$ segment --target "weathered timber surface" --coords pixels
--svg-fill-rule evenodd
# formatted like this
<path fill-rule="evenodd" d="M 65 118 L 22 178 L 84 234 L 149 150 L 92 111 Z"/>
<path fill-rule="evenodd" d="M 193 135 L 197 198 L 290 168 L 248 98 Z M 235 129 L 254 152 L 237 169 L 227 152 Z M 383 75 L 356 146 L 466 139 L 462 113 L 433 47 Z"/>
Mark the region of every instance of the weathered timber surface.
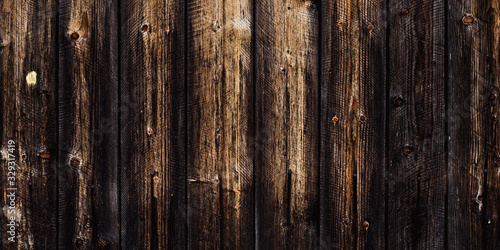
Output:
<path fill-rule="evenodd" d="M 59 123 L 58 192 L 58 249 L 93 249 L 100 247 L 119 249 L 119 208 L 117 175 L 118 171 L 118 125 L 117 121 L 118 79 L 118 39 L 117 0 L 100 1 L 74 0 L 59 2 L 58 29 L 59 69 L 59 87 L 58 98 Z"/>
<path fill-rule="evenodd" d="M 322 3 L 321 11 L 321 121 L 320 222 L 320 245 L 322 249 L 351 249 L 364 248 L 385 249 L 385 155 L 385 133 L 386 105 L 385 101 L 386 91 L 386 38 L 385 1 L 371 0 L 369 1 L 326 1 Z"/>
<path fill-rule="evenodd" d="M 252 151 L 253 116 L 252 53 L 252 17 L 253 9 L 249 0 L 225 1 L 219 0 L 197 0 L 187 2 L 187 100 L 188 158 L 187 162 L 188 238 L 188 248 L 195 249 L 250 249 L 254 247 L 253 166 Z"/>
<path fill-rule="evenodd" d="M 57 244 L 56 239 L 56 187 L 57 133 L 57 67 L 56 20 L 57 6 L 56 1 L 37 2 L 14 0 L 0 1 L 0 104 L 2 111 L 0 116 L 1 150 L 2 158 L 0 172 L 1 210 L 0 249 L 55 249 Z M 9 239 L 8 225 L 12 216 L 14 218 L 16 235 L 13 243 Z M 7 188 L 15 188 L 15 206 L 10 209 L 11 191 Z M 26 76 L 31 72 L 36 72 L 36 83 L 26 81 Z M 9 151 L 9 140 L 15 143 L 14 152 Z M 15 162 L 17 166 L 9 172 L 9 162 Z M 15 161 L 8 160 L 15 157 Z"/>
<path fill-rule="evenodd" d="M 307 249 L 314 248 L 318 245 L 319 215 L 318 182 L 319 164 L 318 154 L 319 146 L 318 140 L 319 96 L 319 2 L 311 1 L 282 1 L 265 0 L 256 2 L 255 11 L 255 76 L 256 91 L 255 146 L 256 235 L 256 248 Z"/>
<path fill-rule="evenodd" d="M 499 235 L 499 194 L 500 184 L 499 179 L 498 124 L 497 120 L 498 110 L 498 59 L 498 45 L 499 1 L 493 0 L 470 1 L 466 0 L 451 0 L 447 9 L 448 34 L 449 62 L 448 71 L 449 77 L 447 94 L 449 99 L 447 114 L 448 132 L 449 136 L 448 159 L 447 247 L 451 249 L 496 249 L 500 246 Z"/>
<path fill-rule="evenodd" d="M 387 245 L 396 249 L 443 249 L 445 242 L 445 207 L 446 193 L 445 170 L 446 166 L 445 147 L 446 138 L 445 123 L 445 31 L 445 16 L 444 1 L 412 1 L 394 0 L 389 2 L 389 32 L 388 83 L 389 93 L 387 98 L 388 122 L 388 136 L 387 181 L 388 185 L 387 224 Z"/>
<path fill-rule="evenodd" d="M 123 249 L 182 249 L 186 247 L 186 188 L 185 141 L 186 135 L 185 112 L 186 108 L 185 91 L 185 0 L 169 1 L 124 1 L 120 2 L 120 54 L 121 78 L 120 91 L 121 175 L 121 232 Z"/>
<path fill-rule="evenodd" d="M 0 0 L 0 131 L 1 135 L 0 190 L 3 194 L 0 217 L 0 249 L 438 249 L 500 249 L 500 170 L 499 134 L 500 22 L 500 0 L 338 0 L 334 1 L 212 0 L 78 0 L 56 1 Z M 16 206 L 12 217 L 9 208 L 12 169 L 16 171 Z M 8 224 L 11 216 L 17 225 L 15 242 L 9 242 Z M 15 167 L 9 170 L 9 158 L 15 157 Z"/>

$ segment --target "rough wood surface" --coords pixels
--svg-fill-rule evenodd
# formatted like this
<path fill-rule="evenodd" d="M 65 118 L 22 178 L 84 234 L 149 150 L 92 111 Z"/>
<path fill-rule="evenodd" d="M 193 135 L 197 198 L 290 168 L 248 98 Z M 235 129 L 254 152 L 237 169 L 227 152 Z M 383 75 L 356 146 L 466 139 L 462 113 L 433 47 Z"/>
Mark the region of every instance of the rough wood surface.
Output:
<path fill-rule="evenodd" d="M 499 204 L 498 191 L 499 187 L 498 176 L 498 143 L 497 138 L 498 123 L 497 118 L 498 100 L 490 95 L 498 95 L 498 34 L 497 30 L 499 1 L 495 0 L 472 1 L 468 0 L 449 0 L 448 19 L 449 72 L 448 91 L 449 100 L 448 115 L 449 147 L 448 156 L 448 188 L 447 247 L 451 249 L 499 249 L 498 232 L 498 208 Z"/>
<path fill-rule="evenodd" d="M 0 105 L 1 109 L 0 122 L 1 146 L 0 191 L 2 195 L 1 204 L 2 212 L 0 218 L 0 249 L 56 249 L 56 167 L 55 162 L 57 158 L 57 115 L 56 111 L 57 83 L 57 70 L 56 31 L 56 1 L 39 2 L 15 0 L 0 1 Z M 12 217 L 14 218 L 16 235 L 13 242 L 9 241 L 10 234 L 7 225 Z M 25 79 L 30 72 L 36 72 L 36 84 Z M 15 206 L 10 209 L 10 193 L 15 192 Z M 14 161 L 17 166 L 10 175 L 9 167 Z M 9 148 L 9 139 L 15 143 L 15 147 Z M 9 177 L 16 177 L 11 187 Z M 17 188 L 17 190 L 12 190 L 7 188 Z"/>
<path fill-rule="evenodd" d="M 187 64 L 188 118 L 188 225 L 188 248 L 205 248 L 250 249 L 254 247 L 253 168 L 251 136 L 253 132 L 252 122 L 253 114 L 252 96 L 253 92 L 252 77 L 252 7 L 249 0 L 229 1 L 213 0 L 198 0 L 188 2 L 187 16 L 188 24 L 187 55 L 189 59 Z"/>
<path fill-rule="evenodd" d="M 388 173 L 387 177 L 388 189 L 387 245 L 397 249 L 440 249 L 444 248 L 446 187 L 445 176 L 446 161 L 445 152 L 446 133 L 445 128 L 445 37 L 445 16 L 444 1 L 415 1 L 395 0 L 389 2 L 389 24 L 390 30 L 388 68 L 389 91 L 388 102 Z"/>
<path fill-rule="evenodd" d="M 121 61 L 120 131 L 121 136 L 121 215 L 122 247 L 129 249 L 184 249 L 186 244 L 186 219 L 185 124 L 185 50 L 185 1 L 127 1 L 121 1 L 120 21 Z"/>
<path fill-rule="evenodd" d="M 266 249 L 305 249 L 316 248 L 318 243 L 318 213 L 319 209 L 318 188 L 319 158 L 318 160 L 319 140 L 318 122 L 319 114 L 319 47 L 319 3 L 314 1 L 282 1 L 265 0 L 256 2 L 255 29 L 256 110 L 255 159 L 256 174 L 255 178 L 256 198 L 256 247 Z"/>
<path fill-rule="evenodd" d="M 0 190 L 3 194 L 0 218 L 0 249 L 393 249 L 500 249 L 500 156 L 499 145 L 500 47 L 500 0 L 339 0 L 335 1 L 213 0 L 79 0 L 57 1 L 0 0 L 0 131 L 1 137 Z M 9 162 L 16 162 L 16 243 L 9 242 Z M 9 155 L 9 140 L 16 144 Z"/>
<path fill-rule="evenodd" d="M 386 90 L 386 42 L 385 1 L 369 1 L 324 1 L 322 7 L 321 76 L 321 158 L 320 195 L 321 199 L 320 218 L 321 225 L 320 246 L 325 249 L 337 248 L 342 249 L 371 248 L 385 249 L 385 185 L 384 181 L 385 147 L 385 102 L 380 100 L 385 100 Z"/>
<path fill-rule="evenodd" d="M 117 170 L 118 166 L 118 126 L 117 121 L 118 73 L 117 0 L 96 1 L 74 0 L 59 2 L 58 34 L 59 46 L 59 121 L 58 209 L 58 245 L 60 249 L 93 249 L 104 246 L 109 249 L 119 249 L 119 215 Z"/>

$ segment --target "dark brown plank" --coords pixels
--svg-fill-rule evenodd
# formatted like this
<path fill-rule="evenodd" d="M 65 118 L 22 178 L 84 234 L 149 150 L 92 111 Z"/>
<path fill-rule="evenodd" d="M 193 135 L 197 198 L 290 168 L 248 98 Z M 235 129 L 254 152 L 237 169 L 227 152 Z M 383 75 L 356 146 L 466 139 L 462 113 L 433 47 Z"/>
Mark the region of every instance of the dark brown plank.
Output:
<path fill-rule="evenodd" d="M 188 53 L 187 72 L 188 106 L 188 247 L 196 249 L 213 249 L 217 248 L 238 249 L 249 249 L 254 247 L 253 171 L 252 148 L 251 142 L 253 110 L 252 95 L 253 91 L 251 45 L 252 7 L 249 0 L 230 1 L 212 0 L 188 1 Z"/>
<path fill-rule="evenodd" d="M 385 26 L 384 17 L 385 3 L 381 1 L 364 1 L 352 5 L 346 2 L 330 3 L 326 2 L 322 7 L 323 28 L 322 43 L 322 100 L 321 197 L 321 247 L 326 248 L 336 247 L 349 249 L 359 247 L 384 248 L 384 198 L 385 191 L 383 181 L 384 174 L 385 104 L 376 100 L 385 97 Z"/>
<path fill-rule="evenodd" d="M 449 249 L 495 249 L 499 247 L 498 234 L 498 220 L 497 216 L 499 207 L 498 196 L 498 172 L 495 163 L 497 155 L 497 135 L 498 123 L 494 117 L 498 109 L 496 100 L 492 102 L 489 98 L 492 92 L 496 95 L 498 90 L 496 60 L 499 52 L 494 50 L 498 45 L 496 28 L 498 20 L 497 8 L 499 4 L 497 0 L 482 0 L 478 1 L 464 0 L 450 0 L 449 4 L 448 17 L 449 77 L 448 90 L 449 98 L 448 123 L 449 137 L 448 196 L 448 235 L 447 244 Z"/>
<path fill-rule="evenodd" d="M 118 174 L 118 114 L 117 110 L 118 90 L 118 70 L 117 1 L 98 1 L 72 0 L 59 3 L 59 139 L 58 198 L 59 196 L 59 249 L 94 249 L 103 246 L 109 249 L 119 249 Z"/>
<path fill-rule="evenodd" d="M 321 232 L 320 244 L 322 249 L 355 249 L 360 248 L 385 249 L 385 200 L 384 167 L 386 106 L 384 101 L 386 93 L 386 52 L 385 1 L 377 0 L 355 2 L 345 1 L 325 1 L 322 6 L 321 77 L 321 178 L 320 186 L 321 206 L 320 212 Z"/>
<path fill-rule="evenodd" d="M 487 193 L 483 201 L 485 201 L 486 231 L 486 243 L 483 249 L 500 249 L 500 170 L 500 149 L 498 145 L 500 144 L 500 129 L 497 123 L 491 126 L 490 136 L 487 136 L 487 143 L 488 155 L 485 172 L 487 173 L 486 178 Z M 500 78 L 500 1 L 496 0 L 492 0 L 488 10 L 488 37 L 490 56 L 489 61 L 490 85 L 491 91 L 488 97 L 490 104 L 488 111 L 488 115 L 496 118 L 500 117 L 500 111 L 498 101 L 498 96 L 500 92 L 500 86 L 499 82 Z"/>
<path fill-rule="evenodd" d="M 255 178 L 256 192 L 256 247 L 263 249 L 309 249 L 318 247 L 318 220 L 319 202 L 318 198 L 319 162 L 318 156 L 319 144 L 318 120 L 319 116 L 319 4 L 314 1 L 282 1 L 265 0 L 256 2 L 255 38 L 256 42 L 256 141 L 256 174 Z"/>
<path fill-rule="evenodd" d="M 388 191 L 387 245 L 397 249 L 444 249 L 446 188 L 445 179 L 446 162 L 445 151 L 446 134 L 445 127 L 445 102 L 446 98 L 445 81 L 445 9 L 444 1 L 419 1 L 393 0 L 389 3 L 390 36 L 389 41 L 389 55 L 388 138 Z"/>
<path fill-rule="evenodd" d="M 134 1 L 126 0 L 121 2 L 121 35 L 121 76 L 120 116 L 121 134 L 121 209 L 122 249 L 184 249 L 186 244 L 185 141 L 185 103 L 184 56 L 185 50 L 184 1 Z"/>
<path fill-rule="evenodd" d="M 0 104 L 1 108 L 0 123 L 2 161 L 0 171 L 0 190 L 2 194 L 2 212 L 0 218 L 1 225 L 0 236 L 0 249 L 56 249 L 56 172 L 55 161 L 57 153 L 57 122 L 56 99 L 57 95 L 56 38 L 56 1 L 39 1 L 5 0 L 0 2 Z M 7 224 L 11 223 L 11 216 L 15 225 L 13 243 L 9 240 L 11 236 Z M 30 72 L 36 72 L 36 82 L 28 82 L 26 78 Z M 11 197 L 15 198 L 15 205 L 10 207 Z M 9 148 L 11 139 L 13 147 Z M 13 191 L 15 196 L 10 196 Z"/>

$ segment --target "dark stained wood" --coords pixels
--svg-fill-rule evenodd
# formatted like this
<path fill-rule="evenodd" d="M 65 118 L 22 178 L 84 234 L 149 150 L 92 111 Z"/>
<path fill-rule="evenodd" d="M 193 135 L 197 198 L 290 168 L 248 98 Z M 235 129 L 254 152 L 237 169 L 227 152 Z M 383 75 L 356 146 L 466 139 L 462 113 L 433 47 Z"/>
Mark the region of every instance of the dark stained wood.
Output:
<path fill-rule="evenodd" d="M 490 98 L 491 92 L 498 93 L 498 70 L 496 61 L 498 54 L 497 26 L 498 20 L 498 1 L 492 0 L 471 1 L 467 0 L 449 0 L 448 22 L 449 72 L 448 93 L 449 99 L 448 122 L 449 137 L 448 166 L 448 231 L 447 246 L 451 249 L 495 249 L 499 248 L 498 233 L 498 187 L 498 168 L 495 164 L 498 151 L 497 146 L 497 136 L 498 122 L 492 117 L 497 114 L 498 106 L 497 101 L 492 102 Z"/>
<path fill-rule="evenodd" d="M 186 242 L 186 219 L 185 124 L 185 40 L 185 2 L 181 0 L 175 1 L 132 1 L 126 0 L 120 3 L 121 76 L 120 117 L 121 147 L 121 217 L 122 247 L 128 249 L 184 249 Z"/>
<path fill-rule="evenodd" d="M 256 2 L 255 28 L 256 84 L 256 128 L 255 143 L 256 157 L 255 161 L 256 173 L 255 179 L 256 197 L 256 247 L 262 249 L 306 249 L 317 248 L 318 244 L 319 216 L 318 184 L 319 162 L 318 156 L 319 144 L 319 133 L 318 129 L 319 105 L 319 3 L 315 1 L 281 1 L 265 0 Z"/>
<path fill-rule="evenodd" d="M 0 2 L 0 99 L 1 113 L 0 117 L 1 149 L 0 187 L 2 210 L 0 218 L 1 227 L 0 232 L 1 242 L 0 249 L 56 249 L 56 172 L 55 161 L 57 157 L 57 117 L 56 104 L 57 90 L 56 43 L 56 1 L 38 1 L 5 0 Z M 10 222 L 10 217 L 14 217 L 16 224 L 16 235 L 15 242 L 10 242 L 7 224 Z M 16 165 L 14 185 L 9 185 L 9 162 L 9 158 L 13 158 Z M 16 208 L 9 209 L 10 198 L 6 196 L 12 192 L 7 188 L 15 188 Z M 30 72 L 37 72 L 36 84 L 28 84 L 26 77 Z M 14 152 L 9 152 L 9 139 L 15 143 Z M 11 209 L 14 213 L 9 213 Z"/>
<path fill-rule="evenodd" d="M 486 231 L 484 249 L 500 249 L 500 157 L 500 130 L 498 122 L 490 126 L 491 130 L 487 132 L 491 135 L 486 137 L 487 143 L 488 156 L 486 164 L 486 182 L 487 190 L 486 197 L 482 197 L 485 202 Z M 490 86 L 491 90 L 488 96 L 488 100 L 490 104 L 487 114 L 492 117 L 500 118 L 500 112 L 498 100 L 498 96 L 500 93 L 500 86 L 499 82 L 500 78 L 500 1 L 496 0 L 492 0 L 488 9 L 488 19 L 486 19 L 488 27 L 488 36 L 490 56 L 488 59 L 488 68 L 490 75 Z"/>
<path fill-rule="evenodd" d="M 444 249 L 446 187 L 445 172 L 446 168 L 445 145 L 446 140 L 445 121 L 445 41 L 445 8 L 444 1 L 419 1 L 391 0 L 389 4 L 389 24 L 390 30 L 388 68 L 389 89 L 388 104 L 388 190 L 387 245 L 396 249 Z"/>
<path fill-rule="evenodd" d="M 253 171 L 252 146 L 251 142 L 253 114 L 252 95 L 253 91 L 252 76 L 252 7 L 249 0 L 232 1 L 210 0 L 188 1 L 187 18 L 188 22 L 187 73 L 188 108 L 188 229 L 188 247 L 195 249 L 213 249 L 217 248 L 238 249 L 250 249 L 254 247 Z"/>
<path fill-rule="evenodd" d="M 324 1 L 321 7 L 322 29 L 321 52 L 321 172 L 320 183 L 321 211 L 320 245 L 322 249 L 351 249 L 362 248 L 385 249 L 385 201 L 384 166 L 386 105 L 384 101 L 386 93 L 386 44 L 385 1 L 369 1 Z"/>
<path fill-rule="evenodd" d="M 58 217 L 59 225 L 59 249 L 93 249 L 104 246 L 109 249 L 119 249 L 119 241 L 118 168 L 118 126 L 117 122 L 118 72 L 118 39 L 117 0 L 97 1 L 75 0 L 59 2 L 59 156 L 58 183 L 59 211 Z"/>

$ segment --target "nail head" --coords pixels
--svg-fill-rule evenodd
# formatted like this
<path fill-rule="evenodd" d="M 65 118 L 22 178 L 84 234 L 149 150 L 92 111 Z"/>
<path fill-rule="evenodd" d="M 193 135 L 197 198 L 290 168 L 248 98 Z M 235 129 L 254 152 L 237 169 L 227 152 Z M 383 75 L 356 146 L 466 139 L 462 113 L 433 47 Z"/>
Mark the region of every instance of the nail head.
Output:
<path fill-rule="evenodd" d="M 71 39 L 76 40 L 79 38 L 79 34 L 76 32 L 75 32 L 71 34 Z"/>
<path fill-rule="evenodd" d="M 475 17 L 471 14 L 466 14 L 462 19 L 463 24 L 465 25 L 469 25 L 473 24 L 474 20 L 475 22 Z"/>

